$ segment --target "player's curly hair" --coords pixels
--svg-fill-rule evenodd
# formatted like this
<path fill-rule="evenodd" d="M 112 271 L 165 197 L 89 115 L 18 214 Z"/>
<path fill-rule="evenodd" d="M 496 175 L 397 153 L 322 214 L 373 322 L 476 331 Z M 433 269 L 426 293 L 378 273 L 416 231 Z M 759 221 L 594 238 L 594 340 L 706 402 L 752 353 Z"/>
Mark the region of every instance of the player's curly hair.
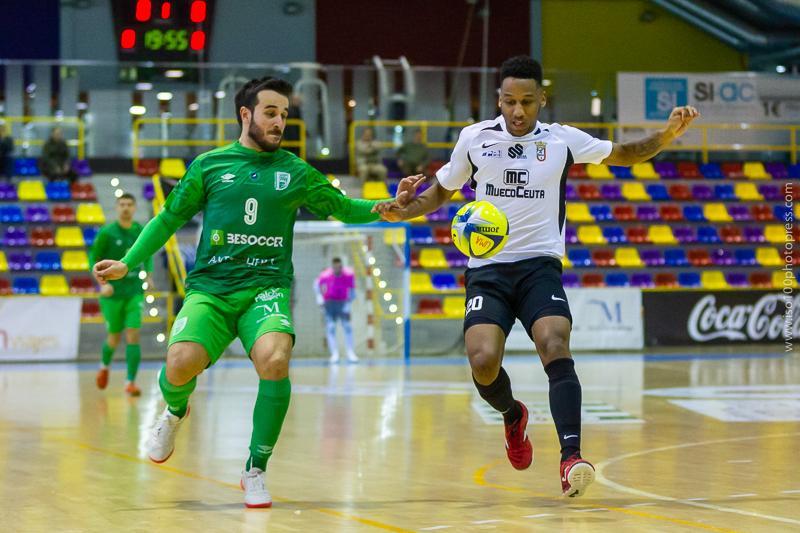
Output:
<path fill-rule="evenodd" d="M 237 120 L 240 126 L 242 125 L 242 120 L 239 109 L 244 106 L 252 112 L 258 100 L 258 92 L 265 90 L 272 90 L 290 99 L 293 92 L 293 87 L 291 83 L 283 79 L 268 76 L 260 78 L 252 79 L 245 84 L 235 95 L 235 112 Z"/>
<path fill-rule="evenodd" d="M 504 61 L 500 69 L 500 79 L 501 81 L 508 77 L 523 79 L 534 79 L 540 87 L 543 79 L 542 68 L 540 63 L 529 56 L 523 55 L 518 55 L 510 58 Z"/>

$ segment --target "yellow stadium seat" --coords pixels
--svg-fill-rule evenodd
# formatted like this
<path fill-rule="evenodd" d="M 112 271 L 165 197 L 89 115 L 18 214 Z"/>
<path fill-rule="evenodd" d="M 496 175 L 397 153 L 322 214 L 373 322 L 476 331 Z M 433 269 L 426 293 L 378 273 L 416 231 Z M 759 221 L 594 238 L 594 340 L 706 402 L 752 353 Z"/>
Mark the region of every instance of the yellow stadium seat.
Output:
<path fill-rule="evenodd" d="M 782 289 L 786 286 L 789 286 L 793 288 L 798 288 L 798 283 L 795 275 L 790 271 L 784 271 L 782 270 L 773 272 L 772 277 L 772 282 L 773 286 L 777 289 Z M 788 276 L 792 283 L 785 285 L 785 281 Z"/>
<path fill-rule="evenodd" d="M 655 244 L 676 244 L 677 242 L 669 225 L 653 225 L 649 227 L 648 236 L 650 241 Z"/>
<path fill-rule="evenodd" d="M 574 266 L 573 265 L 566 254 L 562 257 L 562 268 L 565 269 L 570 269 Z"/>
<path fill-rule="evenodd" d="M 80 228 L 75 226 L 60 226 L 56 228 L 55 242 L 58 247 L 66 248 L 73 247 L 85 247 L 85 242 Z"/>
<path fill-rule="evenodd" d="M 729 286 L 724 276 L 723 272 L 716 270 L 711 271 L 703 271 L 701 277 L 701 283 L 703 288 L 710 289 L 721 289 L 728 288 Z"/>
<path fill-rule="evenodd" d="M 765 226 L 764 230 L 764 234 L 767 241 L 772 243 L 781 244 L 785 243 L 787 239 L 787 234 L 784 226 L 777 224 L 771 224 Z"/>
<path fill-rule="evenodd" d="M 77 206 L 76 219 L 78 223 L 85 224 L 105 224 L 106 220 L 104 213 L 101 207 L 98 203 L 82 203 Z"/>
<path fill-rule="evenodd" d="M 184 161 L 178 158 L 167 158 L 161 160 L 159 167 L 159 174 L 163 177 L 178 179 L 182 178 L 186 172 L 186 167 Z"/>
<path fill-rule="evenodd" d="M 406 235 L 406 230 L 403 228 L 391 228 L 393 229 L 388 229 L 383 232 L 383 238 L 384 242 L 387 246 L 398 245 L 400 246 L 405 245 Z"/>
<path fill-rule="evenodd" d="M 454 318 L 463 317 L 465 313 L 465 302 L 463 296 L 449 296 L 444 299 L 443 305 L 443 309 L 445 316 Z"/>
<path fill-rule="evenodd" d="M 85 251 L 83 250 L 78 250 L 76 251 L 65 251 L 62 256 L 61 261 L 63 271 L 85 271 L 89 269 L 89 260 Z"/>
<path fill-rule="evenodd" d="M 578 226 L 577 236 L 580 242 L 584 244 L 606 244 L 607 240 L 603 235 L 599 226 L 593 225 Z"/>
<path fill-rule="evenodd" d="M 764 166 L 762 162 L 745 162 L 743 168 L 743 172 L 746 177 L 750 179 L 771 179 L 771 177 L 766 171 Z"/>
<path fill-rule="evenodd" d="M 390 198 L 390 195 L 386 184 L 381 181 L 368 181 L 364 183 L 362 194 L 364 199 L 373 200 L 384 200 Z"/>
<path fill-rule="evenodd" d="M 46 296 L 60 296 L 67 295 L 69 292 L 67 281 L 63 275 L 43 275 L 40 279 L 40 294 Z"/>
<path fill-rule="evenodd" d="M 441 248 L 424 248 L 420 250 L 419 261 L 421 267 L 429 269 L 436 269 L 447 268 L 448 266 L 444 253 Z"/>
<path fill-rule="evenodd" d="M 593 179 L 613 179 L 614 177 L 607 165 L 603 164 L 596 165 L 594 164 L 588 164 L 586 168 L 588 176 Z"/>
<path fill-rule="evenodd" d="M 768 247 L 759 247 L 756 251 L 756 259 L 759 264 L 766 267 L 777 266 L 783 266 L 783 261 L 776 248 Z"/>
<path fill-rule="evenodd" d="M 410 219 L 407 221 L 413 224 L 423 224 L 427 223 L 427 218 L 425 214 L 419 216 L 412 219 Z"/>
<path fill-rule="evenodd" d="M 642 163 L 634 164 L 631 170 L 634 177 L 638 179 L 660 179 L 660 176 L 656 172 L 651 162 Z"/>
<path fill-rule="evenodd" d="M 411 272 L 411 290 L 412 294 L 427 293 L 437 292 L 433 285 L 430 276 L 424 272 Z"/>
<path fill-rule="evenodd" d="M 634 182 L 635 183 L 624 183 L 622 187 L 622 195 L 627 199 L 633 201 L 650 201 L 651 197 L 646 191 L 642 184 Z"/>
<path fill-rule="evenodd" d="M 588 205 L 584 203 L 567 203 L 566 215 L 568 222 L 593 222 L 595 221 L 589 210 Z"/>
<path fill-rule="evenodd" d="M 633 247 L 618 247 L 615 251 L 615 258 L 616 262 L 619 267 L 639 267 L 644 266 L 642 262 L 637 249 Z"/>
<path fill-rule="evenodd" d="M 736 183 L 735 186 L 735 193 L 738 198 L 743 201 L 763 201 L 764 199 L 760 192 L 756 188 L 755 184 L 751 183 Z"/>
<path fill-rule="evenodd" d="M 794 211 L 795 219 L 797 220 L 799 217 L 800 219 L 800 202 L 795 202 Z"/>
<path fill-rule="evenodd" d="M 7 272 L 8 270 L 8 265 L 7 260 L 5 254 L 1 249 L 0 251 L 0 272 Z"/>
<path fill-rule="evenodd" d="M 465 201 L 465 197 L 464 197 L 462 192 L 459 188 L 454 194 L 451 198 L 451 201 L 456 202 L 463 202 Z"/>
<path fill-rule="evenodd" d="M 705 218 L 709 221 L 714 222 L 730 222 L 732 219 L 723 203 L 708 203 L 703 205 L 703 210 Z"/>
<path fill-rule="evenodd" d="M 33 180 L 24 180 L 19 183 L 17 193 L 19 201 L 43 201 L 47 200 L 45 189 L 42 182 Z"/>

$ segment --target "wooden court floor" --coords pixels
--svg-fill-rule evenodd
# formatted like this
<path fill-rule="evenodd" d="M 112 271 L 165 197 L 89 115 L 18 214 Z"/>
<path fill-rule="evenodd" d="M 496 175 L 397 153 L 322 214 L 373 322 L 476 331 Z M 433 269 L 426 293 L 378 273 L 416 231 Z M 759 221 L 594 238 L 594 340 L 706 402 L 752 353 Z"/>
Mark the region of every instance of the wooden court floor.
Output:
<path fill-rule="evenodd" d="M 272 510 L 245 510 L 237 483 L 248 445 L 257 380 L 247 361 L 224 361 L 203 375 L 192 401 L 192 415 L 180 432 L 174 457 L 161 466 L 144 459 L 146 431 L 161 408 L 155 378 L 157 364 L 145 365 L 140 379 L 144 396 L 134 401 L 122 395 L 123 365 L 119 363 L 106 392 L 94 389 L 94 364 L 0 365 L 0 532 L 216 531 L 612 531 L 684 531 L 751 532 L 800 531 L 800 479 L 796 462 L 800 453 L 800 357 L 776 353 L 579 356 L 577 365 L 584 387 L 583 455 L 597 466 L 598 479 L 584 499 L 560 499 L 557 441 L 547 410 L 547 381 L 538 363 L 532 357 L 507 358 L 506 365 L 519 398 L 531 406 L 535 462 L 529 470 L 517 473 L 505 460 L 501 421 L 476 397 L 463 358 L 424 359 L 410 366 L 387 362 L 335 367 L 299 360 L 292 370 L 294 394 L 282 435 L 268 470 L 268 484 L 275 501 Z"/>

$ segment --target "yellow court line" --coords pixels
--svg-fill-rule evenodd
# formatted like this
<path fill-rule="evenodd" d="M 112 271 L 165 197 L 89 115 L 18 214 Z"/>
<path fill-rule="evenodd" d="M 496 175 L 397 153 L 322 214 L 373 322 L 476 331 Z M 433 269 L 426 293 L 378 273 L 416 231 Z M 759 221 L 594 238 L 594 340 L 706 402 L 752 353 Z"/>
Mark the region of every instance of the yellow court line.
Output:
<path fill-rule="evenodd" d="M 146 465 L 178 475 L 208 482 L 241 491 L 241 487 L 239 485 L 200 475 L 187 471 L 157 463 L 124 453 L 102 448 L 83 442 L 65 438 L 51 437 L 51 440 L 60 441 L 83 449 L 128 461 Z M 310 509 L 309 510 L 370 526 L 375 528 L 398 533 L 413 533 L 413 531 L 388 524 L 327 508 Z M 293 500 L 272 496 L 273 500 L 281 503 L 292 504 L 300 504 Z"/>
<path fill-rule="evenodd" d="M 639 511 L 617 507 L 602 507 L 610 511 L 617 512 L 641 518 L 668 522 L 680 525 L 722 533 L 738 533 L 736 530 L 719 527 L 692 521 L 675 518 L 647 512 Z M 485 476 L 490 469 L 504 462 L 503 460 L 497 460 L 477 469 L 473 475 L 473 480 L 477 485 L 511 492 L 528 494 L 536 497 L 543 498 L 553 501 L 559 501 L 563 502 L 564 498 L 536 492 L 525 488 L 501 485 L 488 482 Z M 596 506 L 584 504 L 577 504 L 570 507 L 597 508 Z"/>

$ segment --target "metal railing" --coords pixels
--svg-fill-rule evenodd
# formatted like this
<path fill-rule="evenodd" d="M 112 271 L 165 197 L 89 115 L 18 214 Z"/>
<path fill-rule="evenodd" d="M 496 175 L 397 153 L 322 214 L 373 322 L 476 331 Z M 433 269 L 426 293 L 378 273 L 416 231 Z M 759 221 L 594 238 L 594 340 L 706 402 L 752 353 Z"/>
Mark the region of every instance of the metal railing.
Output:
<path fill-rule="evenodd" d="M 66 138 L 67 145 L 77 149 L 77 159 L 85 159 L 85 125 L 83 120 L 77 117 L 21 116 L 4 116 L 0 118 L 0 123 L 5 123 L 8 128 L 8 134 L 14 137 L 14 145 L 26 149 L 31 146 L 43 146 L 46 141 L 45 139 L 31 139 L 24 133 L 20 136 L 13 125 L 18 124 L 23 128 L 28 127 L 34 124 L 50 124 L 54 127 L 62 127 L 66 125 L 71 125 L 75 127 L 77 132 L 77 138 Z"/>

